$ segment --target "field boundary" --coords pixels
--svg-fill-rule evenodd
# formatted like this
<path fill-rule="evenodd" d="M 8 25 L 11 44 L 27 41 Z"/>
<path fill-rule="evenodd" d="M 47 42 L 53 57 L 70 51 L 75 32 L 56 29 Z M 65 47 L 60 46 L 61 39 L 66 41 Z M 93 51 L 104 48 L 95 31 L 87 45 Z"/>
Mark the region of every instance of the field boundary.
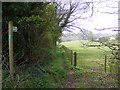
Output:
<path fill-rule="evenodd" d="M 71 65 L 76 66 L 77 66 L 77 59 L 79 58 L 76 56 L 80 54 L 76 52 L 72 50 L 71 50 L 65 46 L 63 44 L 62 47 L 67 55 L 68 60 L 71 62 Z M 103 58 L 104 62 L 103 63 L 95 62 L 98 64 L 102 67 L 103 67 L 103 70 L 102 71 L 106 73 L 110 72 L 111 74 L 113 66 L 111 62 L 108 60 L 110 59 L 109 56 L 105 55 L 104 56 Z M 110 64 L 111 64 L 111 65 L 110 66 Z M 108 66 L 109 66 L 109 67 L 108 68 Z"/>
<path fill-rule="evenodd" d="M 71 65 L 77 66 L 77 53 L 72 50 L 69 49 L 63 45 L 62 46 L 62 47 L 67 55 L 68 60 L 71 62 Z"/>

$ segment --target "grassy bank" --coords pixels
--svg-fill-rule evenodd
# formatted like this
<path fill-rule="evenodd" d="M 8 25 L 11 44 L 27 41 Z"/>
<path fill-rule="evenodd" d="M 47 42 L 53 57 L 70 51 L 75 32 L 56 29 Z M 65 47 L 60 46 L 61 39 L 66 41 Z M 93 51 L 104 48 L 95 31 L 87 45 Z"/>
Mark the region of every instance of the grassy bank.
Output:
<path fill-rule="evenodd" d="M 51 63 L 46 66 L 41 66 L 38 64 L 32 64 L 34 63 L 29 64 L 26 68 L 22 68 L 21 72 L 20 70 L 18 75 L 17 73 L 14 79 L 10 79 L 10 78 L 8 75 L 7 77 L 3 79 L 3 88 L 59 88 L 63 86 L 66 82 L 66 78 L 67 76 L 66 71 L 65 71 L 63 66 L 62 65 L 62 56 L 61 52 L 65 53 L 64 52 L 62 49 L 58 49 L 56 53 L 55 52 L 56 57 Z"/>

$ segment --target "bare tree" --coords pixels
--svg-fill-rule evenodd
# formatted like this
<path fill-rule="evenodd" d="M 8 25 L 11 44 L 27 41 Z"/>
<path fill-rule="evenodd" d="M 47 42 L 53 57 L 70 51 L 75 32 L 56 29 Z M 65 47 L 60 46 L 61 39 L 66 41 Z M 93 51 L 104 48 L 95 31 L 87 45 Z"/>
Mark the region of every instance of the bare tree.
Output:
<path fill-rule="evenodd" d="M 119 7 L 112 4 L 115 3 L 116 3 L 116 5 L 118 4 L 118 0 L 112 1 L 114 0 L 93 0 L 87 1 L 88 0 L 84 1 L 80 1 L 79 3 L 77 2 L 70 2 L 69 4 L 67 3 L 58 3 L 58 15 L 59 19 L 58 20 L 60 26 L 63 32 L 64 31 L 69 31 L 69 32 L 73 31 L 77 29 L 83 32 L 83 34 L 85 34 L 84 31 L 86 31 L 86 29 L 81 27 L 76 24 L 76 21 L 80 20 L 78 21 L 86 20 L 92 17 L 93 16 L 95 15 L 93 14 L 99 13 L 111 15 L 118 15 L 120 13 L 120 9 L 117 8 Z M 118 39 L 118 44 L 117 45 L 115 44 L 113 45 L 112 43 L 104 44 L 102 45 L 109 47 L 112 51 L 112 55 L 113 53 L 114 58 L 118 60 L 118 63 L 120 63 L 120 39 Z M 99 27 L 101 28 L 96 27 L 95 30 L 98 31 L 106 31 L 104 30 L 110 31 L 108 30 L 113 31 L 118 31 L 118 38 L 120 37 L 120 31 L 119 27 L 114 26 L 114 27 L 107 26 L 105 27 Z M 117 50 L 118 54 L 117 55 L 113 52 L 116 50 Z M 118 73 L 119 77 L 120 80 L 120 78 L 120 73 Z M 119 70 L 120 70 L 120 65 L 118 69 Z M 66 6 L 66 5 L 68 5 L 67 9 Z M 118 81 L 120 82 L 120 81 L 119 79 Z M 117 71 L 119 72 L 120 72 L 120 71 Z M 119 84 L 120 87 L 120 83 Z M 103 7 L 100 7 L 101 6 Z M 103 9 L 100 9 L 101 8 Z"/>

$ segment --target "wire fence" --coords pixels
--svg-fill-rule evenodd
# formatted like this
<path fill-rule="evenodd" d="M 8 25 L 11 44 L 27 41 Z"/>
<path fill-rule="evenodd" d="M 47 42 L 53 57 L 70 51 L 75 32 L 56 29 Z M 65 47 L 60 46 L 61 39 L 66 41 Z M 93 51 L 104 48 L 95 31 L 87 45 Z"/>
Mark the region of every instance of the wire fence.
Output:
<path fill-rule="evenodd" d="M 112 56 L 103 55 L 105 54 L 101 55 L 87 56 L 80 53 L 75 52 L 69 49 L 63 45 L 62 46 L 65 51 L 65 53 L 66 53 L 68 58 L 71 63 L 71 65 L 77 66 L 88 70 L 99 71 L 108 73 L 106 72 L 117 73 L 118 73 L 118 67 L 117 60 L 115 60 L 112 58 L 110 57 Z"/>
<path fill-rule="evenodd" d="M 72 65 L 73 55 L 73 51 L 69 49 L 63 45 L 62 46 L 62 47 L 65 51 L 67 55 L 67 57 L 71 62 Z"/>

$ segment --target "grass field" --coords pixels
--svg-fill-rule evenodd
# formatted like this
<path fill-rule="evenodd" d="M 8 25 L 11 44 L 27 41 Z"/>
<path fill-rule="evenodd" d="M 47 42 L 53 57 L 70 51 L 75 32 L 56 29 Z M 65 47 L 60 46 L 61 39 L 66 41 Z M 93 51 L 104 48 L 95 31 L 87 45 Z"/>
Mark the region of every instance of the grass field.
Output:
<path fill-rule="evenodd" d="M 76 40 L 77 41 L 72 41 L 60 43 L 65 46 L 71 50 L 74 50 L 72 51 L 77 52 L 77 65 L 78 67 L 82 67 L 86 69 L 87 69 L 102 71 L 104 72 L 104 66 L 105 58 L 104 60 L 105 56 L 105 55 L 110 56 L 111 51 L 110 50 L 109 48 L 104 46 L 100 46 L 100 48 L 96 47 L 89 47 L 85 46 L 85 44 L 90 45 L 100 45 L 100 43 L 96 42 L 85 41 L 85 40 L 80 41 Z M 110 71 L 110 66 L 108 64 L 109 64 L 108 61 L 111 59 L 107 59 L 107 73 L 108 72 Z M 116 67 L 112 67 L 112 72 L 116 72 L 116 70 L 117 72 Z"/>

